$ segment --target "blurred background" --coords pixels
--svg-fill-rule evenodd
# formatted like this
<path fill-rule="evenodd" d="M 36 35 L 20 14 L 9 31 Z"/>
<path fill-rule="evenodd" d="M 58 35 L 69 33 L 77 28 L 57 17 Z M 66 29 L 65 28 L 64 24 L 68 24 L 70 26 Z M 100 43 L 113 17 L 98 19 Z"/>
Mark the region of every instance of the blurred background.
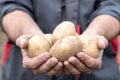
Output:
<path fill-rule="evenodd" d="M 2 59 L 4 54 L 4 50 L 5 44 L 7 40 L 7 37 L 6 36 L 2 31 L 0 27 L 0 76 L 2 72 Z M 119 38 L 119 48 L 117 56 L 118 58 L 118 64 L 120 67 L 120 35 Z M 119 69 L 120 69 L 120 68 L 119 67 Z"/>
<path fill-rule="evenodd" d="M 1 67 L 2 69 L 2 60 L 4 52 L 4 47 L 7 40 L 6 41 L 6 36 L 2 31 L 0 27 L 0 75 L 2 71 Z"/>

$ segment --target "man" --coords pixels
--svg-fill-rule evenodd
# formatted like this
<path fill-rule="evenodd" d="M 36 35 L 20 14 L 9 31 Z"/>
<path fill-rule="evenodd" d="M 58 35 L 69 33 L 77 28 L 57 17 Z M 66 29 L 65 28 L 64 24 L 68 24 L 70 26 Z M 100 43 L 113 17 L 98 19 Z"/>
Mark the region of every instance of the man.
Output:
<path fill-rule="evenodd" d="M 120 0 L 67 0 L 1 0 L 0 3 L 0 21 L 3 29 L 8 36 L 12 43 L 12 47 L 7 61 L 5 63 L 3 67 L 3 71 L 2 80 L 74 80 L 78 79 L 83 80 L 118 80 L 119 78 L 119 74 L 118 67 L 114 59 L 112 48 L 110 42 L 108 45 L 108 41 L 110 41 L 115 37 L 117 36 L 120 30 L 120 22 L 119 24 L 120 16 Z M 97 58 L 93 58 L 89 56 L 82 52 L 78 52 L 76 56 L 72 56 L 67 60 L 63 62 L 58 61 L 57 59 L 53 57 L 47 52 L 44 53 L 34 58 L 29 58 L 26 51 L 28 45 L 27 44 L 29 39 L 35 34 L 43 35 L 47 33 L 51 33 L 58 24 L 63 21 L 72 21 L 77 27 L 77 31 L 79 27 L 80 29 L 81 35 L 91 35 L 98 39 L 98 48 L 99 48 L 101 52 L 99 57 Z M 81 75 L 77 78 L 76 75 Z"/>

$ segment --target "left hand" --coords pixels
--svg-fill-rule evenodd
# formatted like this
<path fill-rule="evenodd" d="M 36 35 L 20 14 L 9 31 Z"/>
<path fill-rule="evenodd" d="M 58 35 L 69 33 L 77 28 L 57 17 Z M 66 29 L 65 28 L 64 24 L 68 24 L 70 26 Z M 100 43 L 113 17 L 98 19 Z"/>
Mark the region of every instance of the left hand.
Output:
<path fill-rule="evenodd" d="M 98 40 L 98 47 L 100 50 L 100 56 L 96 58 L 94 58 L 90 56 L 89 56 L 86 54 L 82 52 L 79 52 L 76 56 L 72 56 L 68 58 L 69 59 L 63 62 L 63 63 L 65 67 L 64 70 L 66 74 L 73 74 L 74 75 L 82 73 L 90 73 L 95 70 L 101 68 L 102 63 L 102 59 L 103 51 L 106 47 L 108 44 L 108 43 L 107 39 L 102 36 L 95 36 Z"/>

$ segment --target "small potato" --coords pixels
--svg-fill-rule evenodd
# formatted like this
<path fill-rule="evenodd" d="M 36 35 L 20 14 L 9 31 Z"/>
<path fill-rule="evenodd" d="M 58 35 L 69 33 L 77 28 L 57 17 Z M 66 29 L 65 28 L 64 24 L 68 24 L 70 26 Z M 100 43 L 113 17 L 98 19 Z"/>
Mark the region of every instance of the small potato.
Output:
<path fill-rule="evenodd" d="M 81 51 L 82 47 L 81 41 L 80 41 L 79 37 L 75 36 L 67 36 L 63 38 L 56 41 L 56 42 L 51 48 L 49 52 L 53 55 L 52 56 L 56 57 L 57 59 L 61 61 L 65 61 L 67 59 L 71 56 L 73 56 L 77 54 L 77 53 Z"/>
<path fill-rule="evenodd" d="M 43 37 L 45 36 L 38 35 L 34 35 L 33 37 L 29 39 L 28 46 L 28 50 L 27 48 L 29 57 L 31 57 L 31 58 L 39 55 L 44 52 L 48 52 L 51 47 L 51 45 L 47 39 L 45 38 Z"/>
<path fill-rule="evenodd" d="M 80 35 L 79 38 L 82 42 L 83 46 L 82 47 L 82 51 L 92 57 L 96 58 L 100 56 L 99 52 L 100 54 L 100 52 L 97 46 L 97 39 L 96 38 L 92 36 L 89 36 L 85 35 L 87 36 Z"/>
<path fill-rule="evenodd" d="M 54 29 L 54 30 L 52 34 L 53 34 L 53 41 L 55 44 L 56 40 L 57 40 L 64 37 L 65 36 L 71 36 L 76 35 L 75 25 L 71 22 L 69 21 L 65 21 L 61 23 Z"/>

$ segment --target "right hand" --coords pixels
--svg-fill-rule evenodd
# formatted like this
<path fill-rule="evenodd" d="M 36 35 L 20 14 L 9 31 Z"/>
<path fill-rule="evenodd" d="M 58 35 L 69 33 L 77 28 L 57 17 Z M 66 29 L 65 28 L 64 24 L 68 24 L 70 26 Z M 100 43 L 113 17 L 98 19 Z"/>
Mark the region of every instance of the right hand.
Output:
<path fill-rule="evenodd" d="M 56 76 L 60 74 L 61 74 L 63 67 L 63 66 L 62 62 L 59 62 L 57 58 L 56 60 L 56 58 L 51 56 L 51 54 L 47 52 L 43 53 L 40 55 L 33 58 L 30 58 L 28 55 L 27 51 L 28 41 L 32 36 L 33 35 L 21 35 L 21 36 L 17 38 L 16 43 L 17 46 L 21 48 L 23 59 L 22 63 L 23 61 L 23 67 L 29 69 L 33 71 L 33 73 L 38 74 L 42 73 L 43 74 L 50 76 Z"/>

